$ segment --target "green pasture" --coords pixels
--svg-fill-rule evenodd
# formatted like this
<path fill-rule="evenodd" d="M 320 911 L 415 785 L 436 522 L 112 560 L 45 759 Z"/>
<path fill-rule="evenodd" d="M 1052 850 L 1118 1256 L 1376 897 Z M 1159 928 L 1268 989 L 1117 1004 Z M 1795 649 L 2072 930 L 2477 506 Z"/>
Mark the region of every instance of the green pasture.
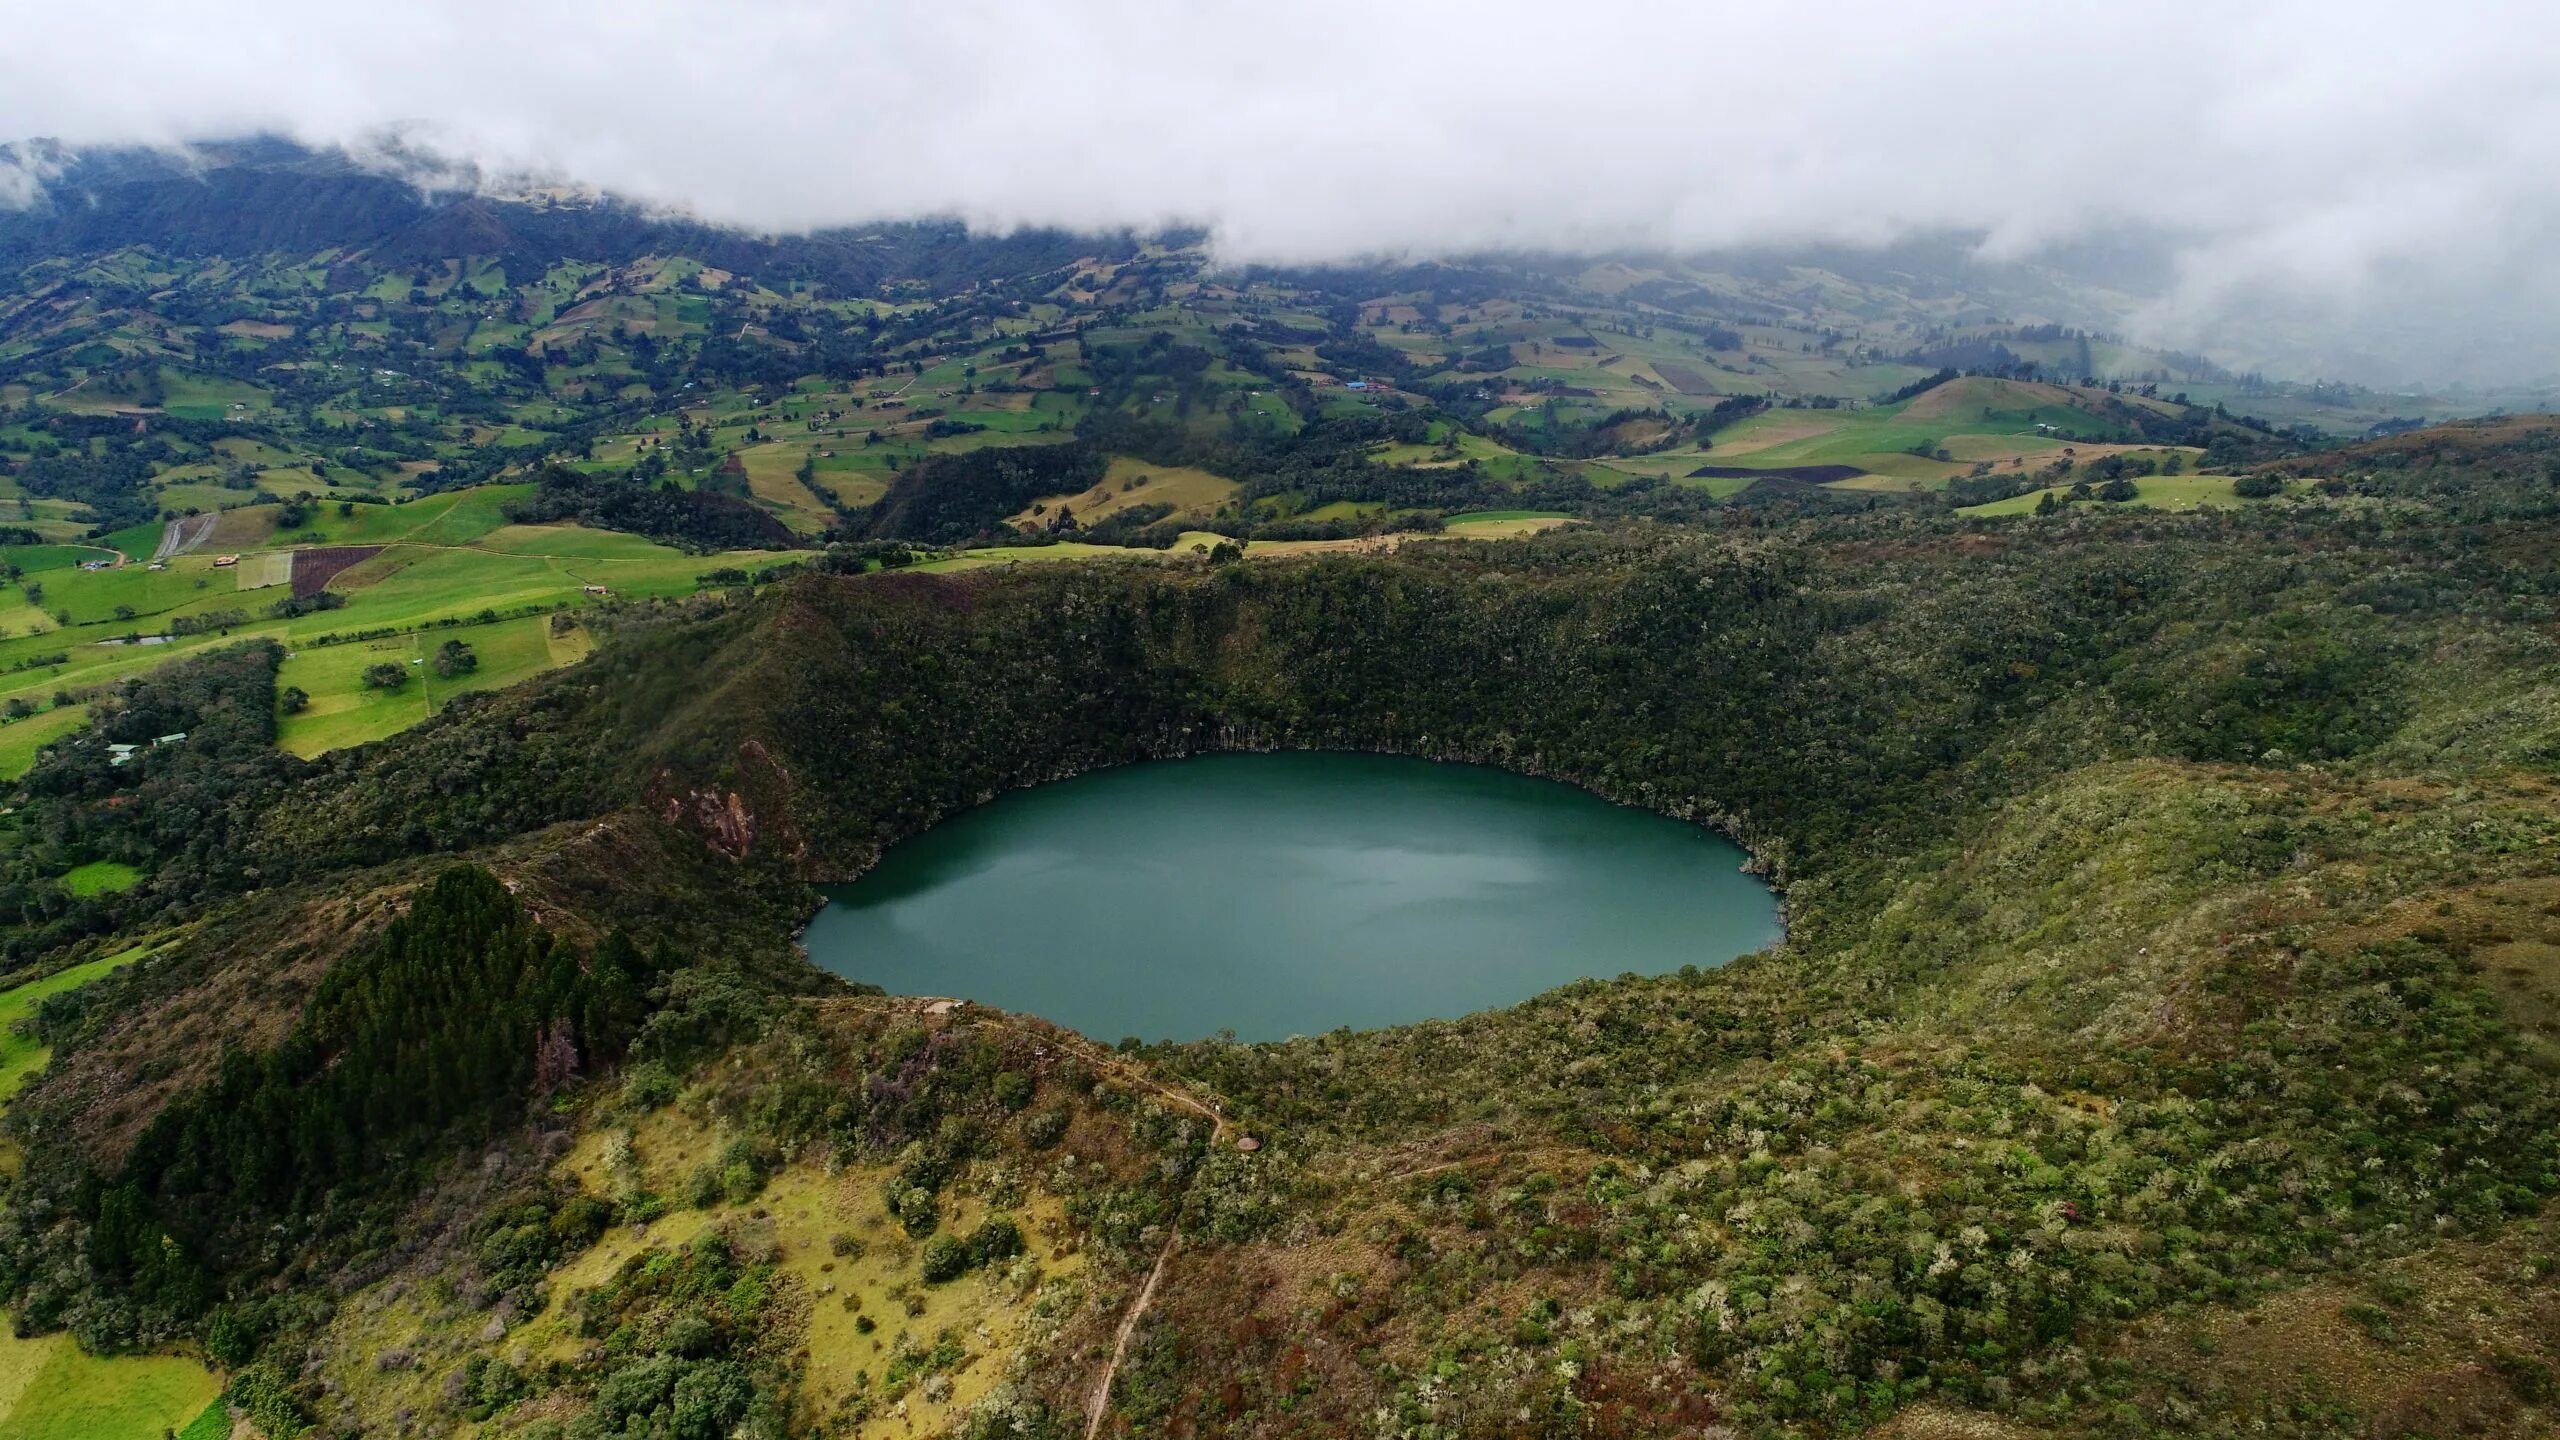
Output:
<path fill-rule="evenodd" d="M 190 1437 L 200 1434 L 198 1424 L 209 1410 L 221 1418 L 217 1436 L 229 1435 L 228 1418 L 216 1403 L 222 1382 L 196 1361 L 173 1356 L 96 1357 L 82 1352 L 68 1332 L 21 1340 L 0 1329 L 0 1440 L 159 1440 L 185 1426 Z"/>
<path fill-rule="evenodd" d="M 130 888 L 141 880 L 142 872 L 134 866 L 116 861 L 101 860 L 84 863 L 61 876 L 62 886 L 72 894 L 84 898 L 106 893 L 119 892 Z"/>
<path fill-rule="evenodd" d="M 272 398 L 263 388 L 235 380 L 165 366 L 161 372 L 165 399 L 163 410 L 170 415 L 191 419 L 220 419 L 230 416 L 262 413 L 271 408 Z"/>
<path fill-rule="evenodd" d="M 16 721 L 0 722 L 0 780 L 13 780 L 32 766 L 37 752 L 42 746 L 75 731 L 85 719 L 86 711 L 81 705 L 57 706 Z"/>
<path fill-rule="evenodd" d="M 279 670 L 278 688 L 299 687 L 309 698 L 307 709 L 279 717 L 279 745 L 288 751 L 307 757 L 393 735 L 423 720 L 461 693 L 502 688 L 583 656 L 587 643 L 583 626 L 555 639 L 550 633 L 550 616 L 540 615 L 487 624 L 440 627 L 375 641 L 346 643 L 294 651 Z M 449 640 L 468 644 L 479 662 L 474 670 L 451 677 L 437 675 L 433 661 L 437 650 Z M 395 690 L 366 686 L 363 671 L 386 662 L 405 667 L 410 678 Z"/>
<path fill-rule="evenodd" d="M 507 522 L 503 507 L 532 493 L 532 485 L 483 486 L 439 493 L 398 504 L 354 504 L 342 516 L 337 502 L 323 500 L 308 504 L 305 523 L 289 532 L 292 544 L 337 546 L 382 545 L 400 541 L 424 545 L 467 545 Z M 244 551 L 277 542 L 279 505 L 258 505 L 224 512 L 214 542 L 198 550 Z"/>
<path fill-rule="evenodd" d="M 153 520 L 126 527 L 104 536 L 100 544 L 136 561 L 147 561 L 157 548 L 164 529 L 163 522 Z"/>
<path fill-rule="evenodd" d="M 570 524 L 508 524 L 480 536 L 467 548 L 498 554 L 568 559 L 607 559 L 626 560 L 659 558 L 670 554 L 669 548 L 630 533 L 591 529 Z"/>
<path fill-rule="evenodd" d="M 171 562 L 166 569 L 156 570 L 134 563 L 99 571 L 57 571 L 29 578 L 41 587 L 41 598 L 29 601 L 51 616 L 69 615 L 66 624 L 74 627 L 95 624 L 133 628 L 141 618 L 173 610 L 198 599 L 219 596 L 240 603 L 235 580 L 212 567 L 210 556 L 201 550 Z M 15 593 L 26 598 L 24 582 Z"/>
<path fill-rule="evenodd" d="M 2098 508 L 2125 506 L 2176 511 L 2218 507 L 2235 507 L 2265 502 L 2246 500 L 2233 493 L 2234 477 L 2223 475 L 2146 476 L 2135 480 L 2136 496 L 2132 501 L 2114 502 L 2094 500 L 2074 502 L 2067 501 L 2068 485 L 2051 487 L 1964 509 L 1964 514 L 1991 516 L 2034 514 L 2044 494 L 2051 493 L 2059 503 Z"/>
<path fill-rule="evenodd" d="M 112 552 L 84 545 L 58 544 L 0 546 L 0 562 L 12 565 L 31 576 L 50 571 L 72 569 L 86 561 L 112 557 Z"/>

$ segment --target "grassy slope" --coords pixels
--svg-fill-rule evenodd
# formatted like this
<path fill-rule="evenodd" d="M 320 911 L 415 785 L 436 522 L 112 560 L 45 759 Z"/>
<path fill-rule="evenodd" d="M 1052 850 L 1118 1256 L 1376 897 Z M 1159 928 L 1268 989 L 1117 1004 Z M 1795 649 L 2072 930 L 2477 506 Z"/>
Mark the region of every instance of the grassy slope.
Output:
<path fill-rule="evenodd" d="M 170 1356 L 97 1357 L 84 1354 L 66 1332 L 25 1340 L 0 1332 L 0 1436 L 10 1440 L 157 1440 L 202 1415 L 220 1392 L 221 1382 L 196 1361 Z"/>
<path fill-rule="evenodd" d="M 1029 527 L 1063 508 L 1071 509 L 1080 522 L 1091 524 L 1138 505 L 1169 504 L 1176 507 L 1174 519 L 1203 519 L 1234 497 L 1239 488 L 1234 481 L 1199 469 L 1158 465 L 1115 455 L 1101 483 L 1082 493 L 1047 496 L 1035 503 L 1042 508 L 1037 516 L 1030 506 L 1010 518 L 1010 523 Z"/>
<path fill-rule="evenodd" d="M 70 733 L 84 721 L 87 710 L 77 705 L 52 708 L 30 717 L 0 726 L 0 779 L 14 779 L 31 767 L 38 749 L 43 745 Z"/>

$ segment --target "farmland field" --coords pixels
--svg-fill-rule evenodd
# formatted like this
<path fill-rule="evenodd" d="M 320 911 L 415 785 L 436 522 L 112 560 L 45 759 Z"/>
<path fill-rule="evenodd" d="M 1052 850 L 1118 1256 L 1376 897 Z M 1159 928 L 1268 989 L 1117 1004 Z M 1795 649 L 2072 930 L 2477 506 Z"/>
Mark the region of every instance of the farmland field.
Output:
<path fill-rule="evenodd" d="M 307 757 L 391 735 L 428 717 L 457 694 L 503 687 L 582 657 L 589 643 L 583 626 L 554 637 L 548 614 L 490 624 L 441 627 L 376 641 L 346 643 L 294 651 L 279 670 L 277 686 L 301 689 L 309 698 L 307 709 L 279 717 L 279 745 L 292 753 Z M 450 640 L 468 645 L 479 662 L 469 673 L 448 677 L 437 674 L 433 661 L 438 648 Z M 365 685 L 363 671 L 382 662 L 405 667 L 411 678 L 394 690 Z"/>

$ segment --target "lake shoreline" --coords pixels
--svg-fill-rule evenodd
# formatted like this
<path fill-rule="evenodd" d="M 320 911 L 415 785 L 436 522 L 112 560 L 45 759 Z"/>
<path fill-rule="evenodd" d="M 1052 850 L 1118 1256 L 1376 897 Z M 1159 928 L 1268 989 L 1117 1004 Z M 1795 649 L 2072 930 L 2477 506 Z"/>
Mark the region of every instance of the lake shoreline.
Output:
<path fill-rule="evenodd" d="M 1538 768 L 1394 748 L 1229 744 L 1192 747 L 1165 760 L 1278 757 L 1400 764 L 1210 769 L 1179 768 L 1077 799 L 1022 800 L 1070 779 L 1106 779 L 1152 768 L 1132 762 L 1087 767 L 981 798 L 844 868 L 828 867 L 794 937 L 801 956 L 833 977 L 902 994 L 960 995 L 1093 1033 L 1137 1019 L 1152 1038 L 1215 1029 L 1267 1030 L 1264 1040 L 1335 1028 L 1378 1029 L 1520 1003 L 1561 983 L 1723 964 L 1788 947 L 1788 900 L 1765 858 L 1691 807 L 1631 802 Z M 1098 1016 L 1092 1006 L 1133 964 L 1175 967 L 1170 986 L 1125 990 Z M 1297 970 L 1300 982 L 1341 998 L 1339 1011 L 1266 989 L 1254 973 Z M 1184 948 L 1193 936 L 1234 927 L 1205 968 Z M 887 890 L 849 895 L 894 855 L 903 857 Z M 994 822 L 966 823 L 999 800 L 1013 806 Z"/>

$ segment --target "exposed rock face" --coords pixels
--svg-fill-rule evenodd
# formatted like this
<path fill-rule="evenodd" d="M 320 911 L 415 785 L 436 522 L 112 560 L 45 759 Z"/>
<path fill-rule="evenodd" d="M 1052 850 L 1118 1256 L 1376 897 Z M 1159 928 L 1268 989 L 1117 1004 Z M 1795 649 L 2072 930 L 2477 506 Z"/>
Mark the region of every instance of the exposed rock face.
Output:
<path fill-rule="evenodd" d="M 670 824 L 687 825 L 700 832 L 712 848 L 735 862 L 744 859 L 756 836 L 755 818 L 738 792 L 714 788 L 689 790 L 684 796 L 668 798 L 661 814 Z"/>
<path fill-rule="evenodd" d="M 668 823 L 697 831 L 711 848 L 732 861 L 744 861 L 762 834 L 767 834 L 787 859 L 799 860 L 805 850 L 789 820 L 790 774 L 756 739 L 741 742 L 732 785 L 714 784 L 681 789 L 673 772 L 661 772 L 659 814 Z"/>

